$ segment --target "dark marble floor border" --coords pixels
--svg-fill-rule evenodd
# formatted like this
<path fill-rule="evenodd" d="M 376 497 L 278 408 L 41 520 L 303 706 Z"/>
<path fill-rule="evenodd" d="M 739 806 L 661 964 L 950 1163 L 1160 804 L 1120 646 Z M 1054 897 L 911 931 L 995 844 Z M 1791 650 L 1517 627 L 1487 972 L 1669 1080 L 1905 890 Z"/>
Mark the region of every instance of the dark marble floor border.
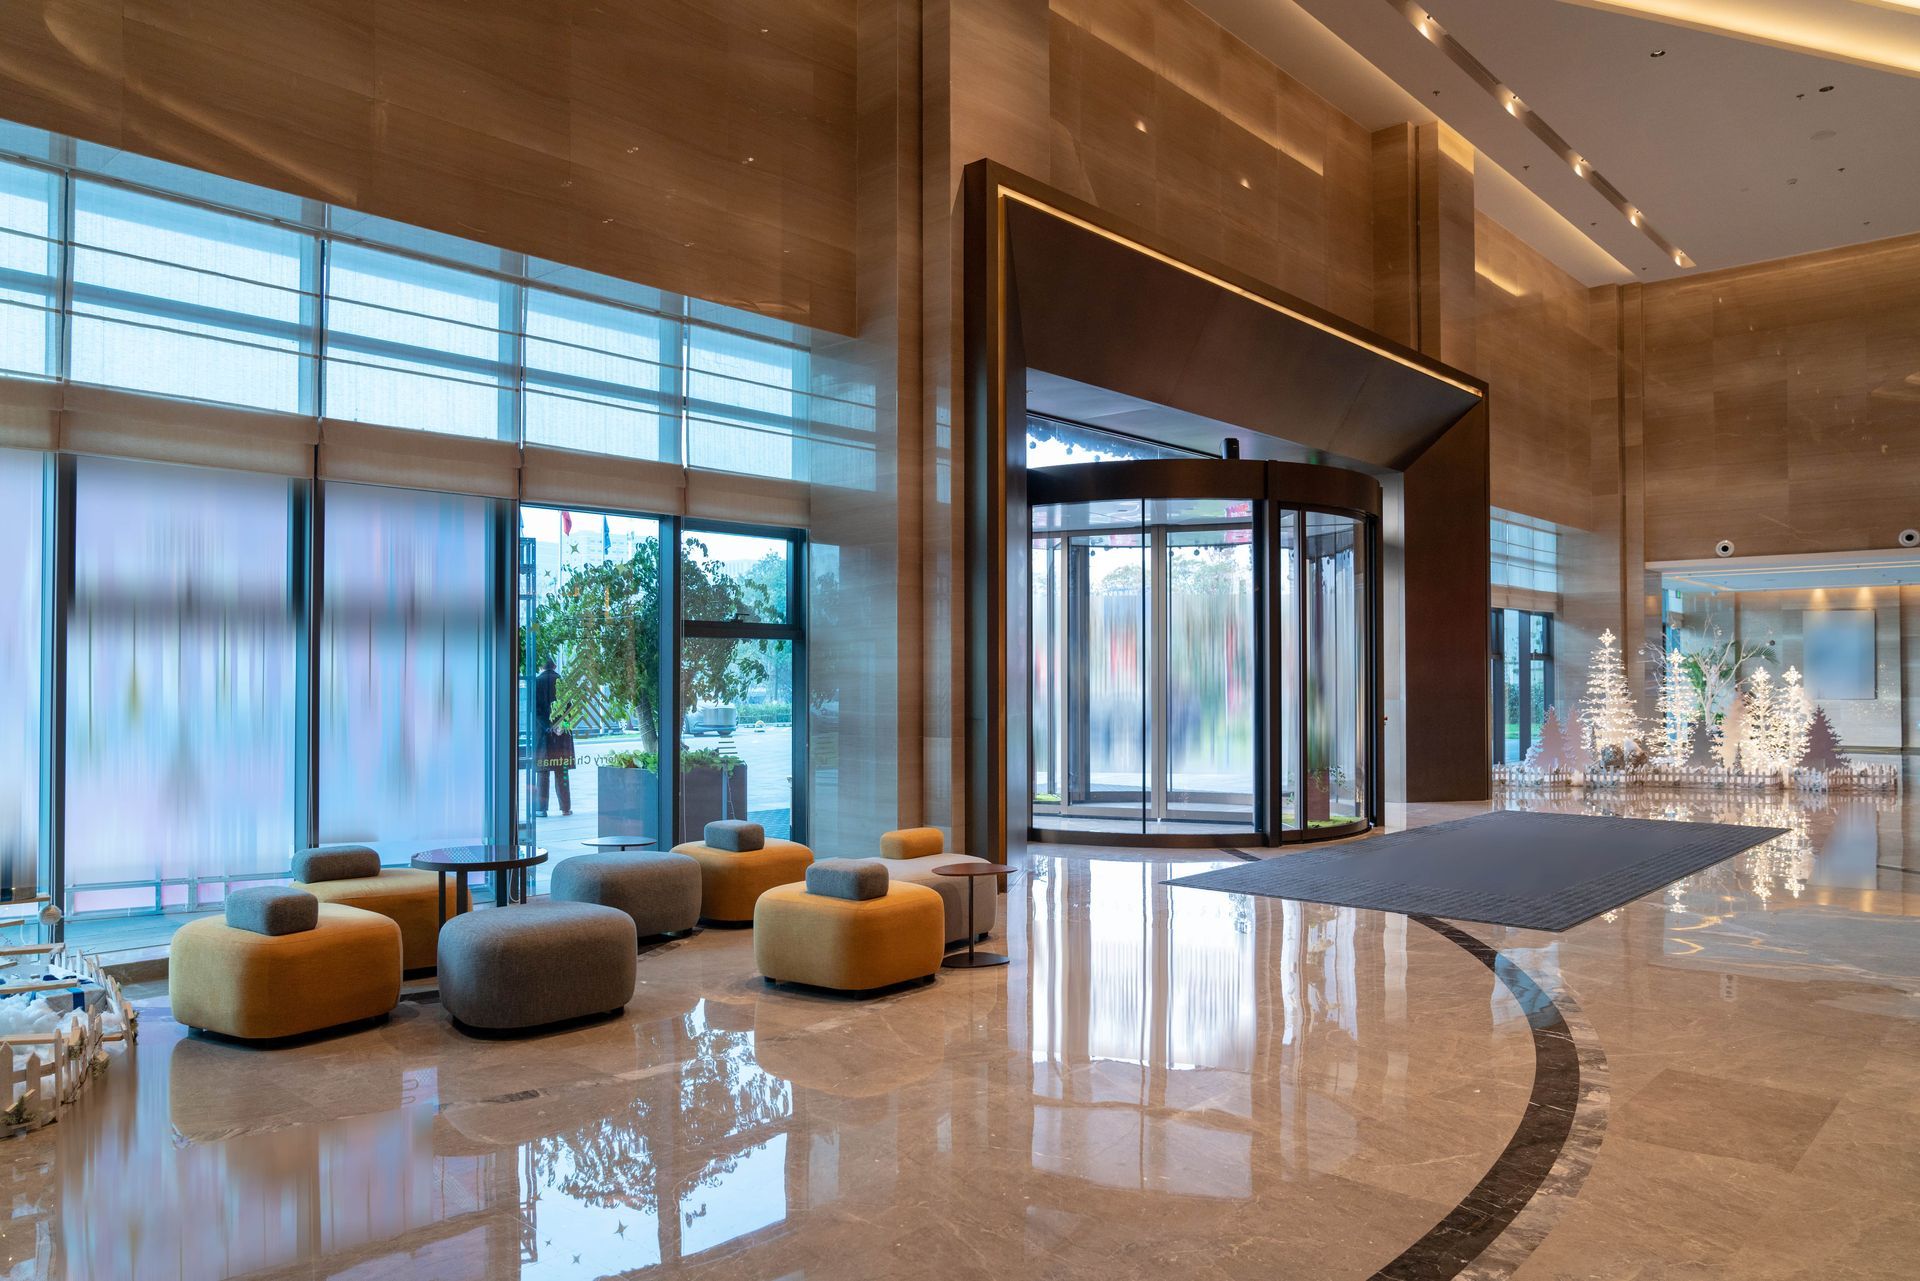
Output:
<path fill-rule="evenodd" d="M 1502 1153 L 1457 1207 L 1376 1274 L 1375 1281 L 1449 1281 L 1466 1273 L 1481 1279 L 1505 1275 L 1521 1264 L 1584 1178 L 1605 1127 L 1604 1061 L 1587 1028 L 1580 1044 L 1562 1006 L 1523 969 L 1487 943 L 1448 922 L 1429 916 L 1411 915 L 1412 920 L 1450 940 L 1485 965 L 1516 1000 L 1528 1020 L 1535 1052 L 1535 1081 L 1524 1114 Z M 1514 1248 L 1493 1248 L 1544 1191 L 1557 1203 L 1535 1216 L 1526 1240 L 1507 1243 Z M 1601 1090 L 1583 1089 L 1583 1064 L 1599 1067 Z"/>

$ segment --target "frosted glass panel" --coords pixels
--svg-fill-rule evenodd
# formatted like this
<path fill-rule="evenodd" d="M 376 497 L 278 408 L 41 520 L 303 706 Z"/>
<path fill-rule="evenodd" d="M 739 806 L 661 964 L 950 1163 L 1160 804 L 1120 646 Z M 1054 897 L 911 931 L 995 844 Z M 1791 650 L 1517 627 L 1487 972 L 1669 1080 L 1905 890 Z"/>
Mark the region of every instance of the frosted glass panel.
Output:
<path fill-rule="evenodd" d="M 75 599 L 68 621 L 66 860 L 72 910 L 184 906 L 192 901 L 191 882 L 286 872 L 294 830 L 295 642 L 289 578 L 290 485 L 284 479 L 82 457 L 75 466 Z"/>
<path fill-rule="evenodd" d="M 487 577 L 489 502 L 482 499 L 349 484 L 328 484 L 325 489 L 322 630 L 318 665 L 320 716 L 319 824 L 321 841 L 375 845 L 389 864 L 403 863 L 422 848 L 483 839 L 486 830 L 490 748 L 486 654 L 489 586 Z"/>
<path fill-rule="evenodd" d="M 0 371 L 46 376 L 54 372 L 55 290 L 53 282 L 58 266 L 58 251 L 53 242 L 58 184 L 53 174 L 24 166 L 0 163 Z"/>
<path fill-rule="evenodd" d="M 538 290 L 528 290 L 526 320 L 526 439 L 531 443 L 645 459 L 674 461 L 679 455 L 679 325 L 667 318 Z"/>
<path fill-rule="evenodd" d="M 74 303 L 72 377 L 77 381 L 295 413 L 304 407 L 303 382 L 310 358 L 311 299 L 302 291 L 316 248 L 313 236 L 123 189 L 81 181 L 74 184 Z"/>
<path fill-rule="evenodd" d="M 1232 528 L 1168 531 L 1165 555 L 1168 602 L 1168 649 L 1165 708 L 1169 816 L 1252 828 L 1256 738 L 1254 575 L 1251 525 Z"/>
<path fill-rule="evenodd" d="M 490 278 L 355 245 L 335 243 L 330 250 L 328 274 L 328 325 L 325 411 L 328 417 L 485 438 L 512 438 L 510 369 L 504 362 L 513 342 L 504 329 L 502 310 L 512 287 Z"/>
<path fill-rule="evenodd" d="M 0 685 L 0 903 L 31 896 L 35 891 L 39 850 L 41 763 L 40 745 L 43 582 L 42 567 L 42 531 L 45 460 L 41 454 L 0 449 L 0 542 L 9 552 L 0 562 L 0 670 L 12 675 Z"/>
<path fill-rule="evenodd" d="M 1304 563 L 1307 571 L 1308 630 L 1305 801 L 1307 827 L 1339 825 L 1365 816 L 1359 754 L 1361 681 L 1363 677 L 1360 628 L 1362 525 L 1350 517 L 1307 512 Z"/>

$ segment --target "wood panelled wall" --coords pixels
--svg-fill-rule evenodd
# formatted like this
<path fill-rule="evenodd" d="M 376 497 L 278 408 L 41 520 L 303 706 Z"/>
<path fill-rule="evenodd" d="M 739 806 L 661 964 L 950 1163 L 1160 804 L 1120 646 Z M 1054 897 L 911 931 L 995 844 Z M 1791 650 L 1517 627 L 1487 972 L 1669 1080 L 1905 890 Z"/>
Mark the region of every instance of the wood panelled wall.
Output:
<path fill-rule="evenodd" d="M 1353 320 L 1373 324 L 1372 176 L 1369 133 L 1192 7 L 1167 0 L 1052 0 L 1051 58 L 1052 184 L 1139 223 L 1197 254 L 1219 261 Z"/>
<path fill-rule="evenodd" d="M 1645 555 L 1650 561 L 1708 556 L 1719 539 L 1731 539 L 1742 556 L 1893 547 L 1902 528 L 1920 526 L 1920 237 L 1908 237 L 1644 287 L 1638 316 L 1624 341 L 1645 350 L 1636 381 L 1645 443 Z"/>
<path fill-rule="evenodd" d="M 579 0 L 20 0 L 0 6 L 0 117 L 665 288 L 847 333 L 854 327 L 856 0 L 684 0 L 668 3 Z"/>

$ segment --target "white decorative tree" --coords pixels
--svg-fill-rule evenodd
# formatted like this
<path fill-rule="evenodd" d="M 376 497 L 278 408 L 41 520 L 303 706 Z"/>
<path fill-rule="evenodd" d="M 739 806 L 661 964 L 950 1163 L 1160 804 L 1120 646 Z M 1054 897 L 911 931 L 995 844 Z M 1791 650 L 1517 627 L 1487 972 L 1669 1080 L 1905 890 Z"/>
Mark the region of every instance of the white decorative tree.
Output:
<path fill-rule="evenodd" d="M 1622 656 L 1613 633 L 1608 629 L 1601 634 L 1599 647 L 1590 657 L 1586 691 L 1578 710 L 1587 744 L 1603 768 L 1624 768 L 1631 758 L 1635 741 L 1639 734 L 1639 723 L 1633 705 Z"/>
<path fill-rule="evenodd" d="M 1813 710 L 1804 688 L 1801 675 L 1796 668 L 1789 667 L 1776 690 L 1774 722 L 1776 768 L 1784 775 L 1789 775 L 1807 753 Z"/>
<path fill-rule="evenodd" d="M 1747 690 L 1744 702 L 1745 717 L 1741 742 L 1741 760 L 1743 768 L 1751 772 L 1773 773 L 1778 769 L 1775 751 L 1778 741 L 1775 721 L 1776 701 L 1771 672 L 1764 667 L 1756 667 L 1747 680 Z"/>
<path fill-rule="evenodd" d="M 1717 756 L 1718 746 L 1715 729 L 1703 715 L 1694 727 L 1691 739 L 1690 753 L 1684 763 L 1688 768 L 1703 769 L 1712 769 L 1718 762 Z"/>
<path fill-rule="evenodd" d="M 1808 746 L 1799 763 L 1804 768 L 1819 770 L 1843 769 L 1851 765 L 1824 709 L 1816 706 L 1809 728 Z"/>
<path fill-rule="evenodd" d="M 1658 758 L 1661 763 L 1676 766 L 1685 764 L 1690 756 L 1695 728 L 1701 712 L 1699 692 L 1684 664 L 1682 653 L 1676 648 L 1668 654 L 1656 708 L 1661 721 L 1662 741 Z"/>
<path fill-rule="evenodd" d="M 1748 714 L 1747 699 L 1745 695 L 1736 690 L 1730 701 L 1728 709 L 1720 726 L 1719 740 L 1715 748 L 1715 753 L 1721 768 L 1731 771 L 1739 767 L 1741 753 L 1745 743 Z"/>
<path fill-rule="evenodd" d="M 1567 769 L 1568 744 L 1566 731 L 1562 725 L 1554 708 L 1549 707 L 1541 728 L 1537 743 L 1528 755 L 1527 764 L 1536 771 L 1546 773 Z"/>

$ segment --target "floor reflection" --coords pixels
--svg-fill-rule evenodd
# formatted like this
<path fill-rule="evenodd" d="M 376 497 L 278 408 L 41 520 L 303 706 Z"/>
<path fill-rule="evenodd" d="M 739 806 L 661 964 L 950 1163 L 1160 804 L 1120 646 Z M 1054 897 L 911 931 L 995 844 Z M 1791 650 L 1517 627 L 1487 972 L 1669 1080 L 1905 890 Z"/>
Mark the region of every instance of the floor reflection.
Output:
<path fill-rule="evenodd" d="M 1012 880 L 1003 933 L 1014 964 L 869 1003 L 762 987 L 753 977 L 750 935 L 712 931 L 642 958 L 641 987 L 623 1020 L 521 1042 L 472 1041 L 451 1032 L 437 1004 L 407 1002 L 386 1028 L 288 1050 L 261 1053 L 182 1036 L 155 1005 L 140 1046 L 60 1125 L 0 1147 L 10 1217 L 0 1219 L 0 1278 L 573 1278 L 631 1275 L 755 1276 L 1123 1274 L 1150 1260 L 1213 1259 L 1220 1275 L 1367 1275 L 1441 1218 L 1487 1169 L 1513 1133 L 1533 1085 L 1533 1051 L 1523 1011 L 1476 959 L 1405 917 L 1164 885 L 1207 864 L 1038 854 Z M 1634 1017 L 1611 1024 L 1615 1064 L 1637 1064 L 1636 1042 L 1691 1025 L 1659 1003 L 1712 999 L 1719 1023 L 1751 1008 L 1777 1029 L 1802 1017 L 1777 988 L 1806 988 L 1814 1015 L 1840 977 L 1847 1018 L 1880 1019 L 1889 987 L 1920 976 L 1912 925 L 1911 819 L 1897 798 L 1601 794 L 1507 797 L 1513 807 L 1779 825 L 1787 835 L 1565 935 L 1478 930 L 1545 987 L 1586 985 L 1603 1034 L 1609 992 L 1625 993 Z M 1862 1022 L 1874 1055 L 1886 1028 Z M 1743 1062 L 1764 1053 L 1743 1035 Z"/>

